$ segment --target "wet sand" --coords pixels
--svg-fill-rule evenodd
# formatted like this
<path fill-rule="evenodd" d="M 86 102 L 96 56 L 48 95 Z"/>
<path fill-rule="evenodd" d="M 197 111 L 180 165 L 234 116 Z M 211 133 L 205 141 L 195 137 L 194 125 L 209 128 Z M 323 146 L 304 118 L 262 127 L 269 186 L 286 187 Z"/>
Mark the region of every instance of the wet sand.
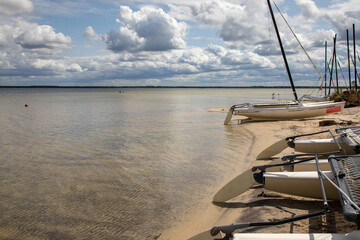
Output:
<path fill-rule="evenodd" d="M 267 191 L 261 188 L 254 188 L 241 195 L 231 200 L 231 202 L 215 205 L 211 201 L 213 194 L 204 200 L 201 209 L 194 209 L 191 214 L 183 219 L 172 228 L 162 233 L 158 239 L 164 240 L 169 239 L 173 240 L 187 239 L 216 225 L 220 225 L 243 222 L 266 221 L 272 221 L 323 210 L 323 201 L 298 197 Z M 356 126 L 360 126 L 360 107 L 347 108 L 340 113 L 336 113 L 325 116 L 303 120 L 279 121 L 255 122 L 248 122 L 241 125 L 243 129 L 252 133 L 254 137 L 254 143 L 248 154 L 249 161 L 244 164 L 242 168 L 248 169 L 254 166 L 268 163 L 271 161 L 264 161 L 256 160 L 256 156 L 263 150 L 275 142 L 289 136 L 315 132 L 329 129 L 333 131 L 336 128 Z M 326 215 L 303 220 L 277 226 L 267 227 L 254 227 L 243 229 L 242 232 L 281 233 L 344 233 L 353 231 L 357 228 L 356 224 L 346 221 L 341 214 L 341 208 L 339 202 L 330 200 L 329 205 L 331 212 Z M 241 169 L 234 175 L 224 176 L 224 180 L 220 187 L 242 172 Z M 319 123 L 325 120 L 333 120 L 337 124 L 329 126 L 319 126 Z M 293 153 L 291 149 L 287 149 L 278 156 Z M 239 124 L 234 117 L 230 124 Z M 226 112 L 226 109 L 218 109 L 218 111 L 222 111 Z M 217 111 L 215 108 L 211 111 Z"/>

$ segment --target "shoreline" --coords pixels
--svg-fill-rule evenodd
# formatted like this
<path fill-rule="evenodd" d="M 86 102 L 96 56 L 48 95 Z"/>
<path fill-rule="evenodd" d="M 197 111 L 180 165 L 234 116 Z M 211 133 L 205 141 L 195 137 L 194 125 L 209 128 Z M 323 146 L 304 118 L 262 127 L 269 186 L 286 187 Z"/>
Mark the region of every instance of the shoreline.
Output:
<path fill-rule="evenodd" d="M 269 221 L 282 219 L 298 215 L 316 211 L 323 208 L 323 201 L 287 195 L 268 191 L 261 188 L 253 188 L 229 202 L 215 205 L 211 203 L 212 195 L 207 197 L 203 202 L 204 206 L 191 212 L 191 216 L 187 216 L 171 228 L 161 234 L 158 240 L 168 240 L 187 239 L 216 225 L 230 224 L 242 222 Z M 249 150 L 247 154 L 248 161 L 236 170 L 237 174 L 230 176 L 224 176 L 221 186 L 225 184 L 239 174 L 253 166 L 266 164 L 272 161 L 256 160 L 256 156 L 263 150 L 275 142 L 289 136 L 315 132 L 329 129 L 333 132 L 337 128 L 356 126 L 360 125 L 360 107 L 355 107 L 351 108 L 346 108 L 340 113 L 335 113 L 324 116 L 308 119 L 300 120 L 253 122 L 249 122 L 241 125 L 242 129 L 251 132 L 254 144 Z M 242 232 L 281 233 L 340 233 L 351 232 L 357 228 L 356 224 L 345 220 L 342 215 L 340 203 L 336 201 L 329 201 L 330 213 L 326 215 L 271 227 L 252 227 L 241 230 Z M 332 120 L 336 122 L 336 125 L 328 126 L 319 126 L 319 122 L 325 120 Z M 287 149 L 278 155 L 280 156 L 293 153 L 292 149 Z M 238 125 L 235 117 L 231 124 Z"/>

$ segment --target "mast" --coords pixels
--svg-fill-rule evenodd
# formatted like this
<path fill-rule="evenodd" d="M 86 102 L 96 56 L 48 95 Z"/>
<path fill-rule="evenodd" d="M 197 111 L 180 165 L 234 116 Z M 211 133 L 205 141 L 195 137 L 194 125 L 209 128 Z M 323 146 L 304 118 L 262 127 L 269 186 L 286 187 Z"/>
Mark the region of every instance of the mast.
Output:
<path fill-rule="evenodd" d="M 327 80 L 327 71 L 328 67 L 327 60 L 327 41 L 325 41 L 325 67 L 324 80 L 325 80 L 324 84 L 325 88 L 324 86 L 325 98 L 326 96 Z"/>
<path fill-rule="evenodd" d="M 352 87 L 351 84 L 351 75 L 350 62 L 350 58 L 349 43 L 349 33 L 348 29 L 346 30 L 347 36 L 347 47 L 348 63 L 348 69 L 349 81 L 349 85 L 350 91 Z"/>
<path fill-rule="evenodd" d="M 335 68 L 336 84 L 336 91 L 340 90 L 339 89 L 338 79 L 338 75 L 337 64 L 338 64 L 336 50 L 336 39 L 335 37 L 334 44 L 334 52 L 335 64 Z"/>
<path fill-rule="evenodd" d="M 356 61 L 356 51 L 355 36 L 355 24 L 353 24 L 353 42 L 354 58 L 354 66 L 355 82 L 355 91 L 357 91 L 357 76 Z"/>
<path fill-rule="evenodd" d="M 283 48 L 282 42 L 280 36 L 277 26 L 276 22 L 272 9 L 271 5 L 270 0 L 267 0 L 268 5 L 271 15 L 274 26 L 277 36 L 281 50 L 284 61 L 288 75 L 292 89 L 293 93 L 294 96 L 296 101 L 298 101 L 298 99 L 297 95 L 293 81 L 286 57 L 285 52 Z"/>
<path fill-rule="evenodd" d="M 332 62 L 330 72 L 330 78 L 329 87 L 328 96 L 330 96 L 331 87 L 333 79 L 333 70 L 334 64 L 335 54 L 335 50 L 336 40 L 337 34 L 335 34 L 335 37 L 333 39 L 333 51 Z"/>

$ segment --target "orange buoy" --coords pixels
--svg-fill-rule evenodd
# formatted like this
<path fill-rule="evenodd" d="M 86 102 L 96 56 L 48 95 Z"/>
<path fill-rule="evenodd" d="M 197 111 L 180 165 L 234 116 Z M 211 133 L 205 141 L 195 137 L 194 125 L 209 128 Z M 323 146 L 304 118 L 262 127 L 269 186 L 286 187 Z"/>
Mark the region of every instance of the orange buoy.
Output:
<path fill-rule="evenodd" d="M 30 105 L 26 104 L 25 103 L 25 107 L 28 107 Z"/>

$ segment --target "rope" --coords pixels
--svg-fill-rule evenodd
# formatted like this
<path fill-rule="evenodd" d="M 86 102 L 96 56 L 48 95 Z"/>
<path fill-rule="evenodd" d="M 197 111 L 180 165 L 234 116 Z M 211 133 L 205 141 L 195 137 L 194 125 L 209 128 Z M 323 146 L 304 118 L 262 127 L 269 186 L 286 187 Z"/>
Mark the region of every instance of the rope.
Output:
<path fill-rule="evenodd" d="M 317 68 L 306 51 L 299 40 L 294 32 L 285 18 L 279 9 L 275 2 L 274 3 L 275 6 L 279 12 L 281 16 L 285 22 L 296 39 L 306 55 L 312 64 L 315 69 L 318 73 L 324 82 L 325 80 L 322 75 Z"/>
<path fill-rule="evenodd" d="M 341 61 L 337 61 L 337 63 L 340 69 L 344 82 L 347 90 L 348 90 L 348 88 L 347 81 L 346 81 L 341 67 L 340 62 Z"/>
<path fill-rule="evenodd" d="M 360 85 L 360 80 L 359 73 L 357 70 L 356 73 L 359 83 Z M 351 59 L 354 66 L 355 68 L 355 63 L 353 58 L 351 55 Z M 359 57 L 359 59 L 360 59 L 360 58 Z"/>
<path fill-rule="evenodd" d="M 330 80 L 332 84 L 331 88 L 335 88 L 334 80 L 332 76 L 332 72 L 330 66 L 330 62 L 332 61 L 333 57 L 330 57 L 330 59 L 328 63 L 327 62 L 328 68 L 327 68 L 329 72 L 329 78 L 330 76 L 329 82 L 330 84 Z"/>

